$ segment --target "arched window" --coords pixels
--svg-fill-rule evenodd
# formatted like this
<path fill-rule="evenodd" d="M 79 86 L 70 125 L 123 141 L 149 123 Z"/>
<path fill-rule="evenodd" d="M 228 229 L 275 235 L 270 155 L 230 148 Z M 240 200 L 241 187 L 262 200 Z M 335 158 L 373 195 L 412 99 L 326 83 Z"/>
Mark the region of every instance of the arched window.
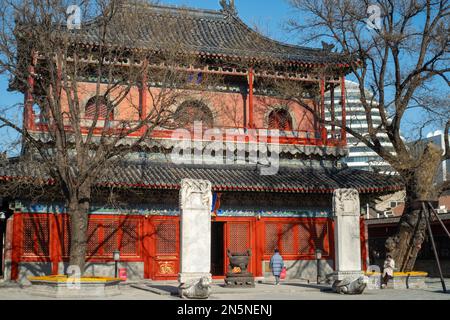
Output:
<path fill-rule="evenodd" d="M 292 131 L 293 126 L 292 123 L 292 118 L 287 110 L 279 108 L 274 110 L 269 114 L 268 125 L 269 129 L 276 129 L 284 131 Z"/>
<path fill-rule="evenodd" d="M 179 106 L 175 113 L 174 118 L 176 124 L 180 127 L 190 127 L 196 122 L 202 122 L 204 127 L 213 128 L 213 115 L 210 109 L 203 103 L 199 101 L 186 101 Z"/>
<path fill-rule="evenodd" d="M 98 114 L 98 120 L 104 120 L 107 118 L 108 114 L 108 102 L 106 98 L 97 96 L 97 97 L 93 96 L 95 97 L 90 98 L 87 103 L 85 109 L 85 118 L 90 119 L 95 119 L 96 115 L 97 114 Z M 114 116 L 112 110 L 109 115 L 109 120 L 113 120 Z M 96 110 L 98 110 L 98 111 L 96 114 Z"/>

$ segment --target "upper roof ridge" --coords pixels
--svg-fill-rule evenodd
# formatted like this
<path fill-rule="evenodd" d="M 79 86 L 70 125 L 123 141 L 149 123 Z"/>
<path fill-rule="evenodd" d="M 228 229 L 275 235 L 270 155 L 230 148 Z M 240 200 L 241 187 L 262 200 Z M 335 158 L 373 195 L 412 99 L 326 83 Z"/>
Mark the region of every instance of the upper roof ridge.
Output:
<path fill-rule="evenodd" d="M 155 3 L 148 0 L 123 0 L 122 5 L 121 3 L 122 8 L 136 8 L 137 5 L 141 6 L 142 9 L 149 9 L 153 12 L 167 12 L 173 14 L 178 12 L 176 11 L 180 11 L 180 14 L 200 14 L 204 15 L 207 14 L 212 16 L 210 17 L 219 17 L 223 18 L 224 14 L 223 10 L 204 9 L 191 7 L 183 5 L 179 5 L 163 4 Z"/>
<path fill-rule="evenodd" d="M 341 67 L 348 64 L 347 58 L 340 54 L 327 51 L 322 49 L 305 47 L 281 42 L 264 35 L 246 24 L 237 14 L 234 8 L 234 2 L 221 2 L 223 9 L 219 10 L 198 9 L 189 7 L 157 4 L 148 0 L 117 0 L 116 5 L 112 9 L 112 20 L 108 25 L 107 40 L 111 45 L 128 47 L 134 49 L 163 50 L 167 45 L 167 38 L 179 44 L 180 50 L 200 55 L 224 58 L 254 60 L 252 61 L 265 60 L 277 61 L 281 63 L 292 63 L 301 64 L 311 67 L 315 65 L 335 64 Z M 84 24 L 80 31 L 74 32 L 77 40 L 92 45 L 101 42 L 96 26 L 104 17 L 100 16 Z M 136 20 L 139 26 L 131 29 L 126 27 L 129 18 Z"/>

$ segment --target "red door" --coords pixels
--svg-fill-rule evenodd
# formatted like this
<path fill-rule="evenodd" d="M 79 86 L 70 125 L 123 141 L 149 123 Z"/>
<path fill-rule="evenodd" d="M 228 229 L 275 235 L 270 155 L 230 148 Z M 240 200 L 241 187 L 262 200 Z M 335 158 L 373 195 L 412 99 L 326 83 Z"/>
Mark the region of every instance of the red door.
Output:
<path fill-rule="evenodd" d="M 147 221 L 148 225 L 147 232 L 148 236 L 147 256 L 145 260 L 146 265 L 146 277 L 155 280 L 172 280 L 177 279 L 179 271 L 179 220 L 172 218 L 160 218 L 156 217 L 150 221 Z"/>
<path fill-rule="evenodd" d="M 251 221 L 240 221 L 238 222 L 228 222 L 226 225 L 226 239 L 225 244 L 226 248 L 226 253 L 228 249 L 233 253 L 245 253 L 248 249 L 252 249 L 252 258 L 249 265 L 249 271 L 253 273 L 253 262 L 255 255 L 255 250 L 253 250 L 251 230 Z M 226 261 L 226 271 L 228 271 L 229 260 L 227 256 Z"/>

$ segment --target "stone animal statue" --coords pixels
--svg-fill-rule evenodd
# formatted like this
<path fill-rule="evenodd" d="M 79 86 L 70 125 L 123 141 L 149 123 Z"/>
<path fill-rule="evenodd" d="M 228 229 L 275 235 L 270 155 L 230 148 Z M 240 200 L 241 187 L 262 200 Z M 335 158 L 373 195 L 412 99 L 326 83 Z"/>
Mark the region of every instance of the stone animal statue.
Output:
<path fill-rule="evenodd" d="M 181 298 L 196 299 L 208 299 L 211 293 L 211 280 L 207 277 L 202 277 L 200 280 L 189 283 L 183 284 L 179 288 L 179 293 Z"/>
<path fill-rule="evenodd" d="M 333 289 L 336 293 L 353 295 L 362 294 L 367 286 L 368 282 L 368 278 L 364 276 L 363 276 L 356 279 L 347 278 L 341 281 L 336 281 L 333 285 Z"/>

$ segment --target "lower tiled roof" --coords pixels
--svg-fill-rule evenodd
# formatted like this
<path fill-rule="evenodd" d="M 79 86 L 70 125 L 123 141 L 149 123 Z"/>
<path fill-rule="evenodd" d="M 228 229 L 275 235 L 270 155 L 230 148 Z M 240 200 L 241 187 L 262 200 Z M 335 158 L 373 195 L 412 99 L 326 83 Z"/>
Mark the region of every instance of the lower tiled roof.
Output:
<path fill-rule="evenodd" d="M 106 170 L 102 177 L 98 179 L 97 186 L 108 187 L 150 189 L 160 190 L 165 189 L 179 190 L 181 179 L 202 179 L 212 181 L 213 190 L 222 192 L 233 191 L 256 192 L 307 193 L 331 193 L 338 188 L 355 188 L 361 193 L 373 193 L 402 190 L 403 186 L 399 178 L 370 172 L 351 169 L 332 169 L 318 168 L 280 169 L 277 175 L 262 176 L 257 168 L 229 166 L 179 166 L 163 164 L 121 164 Z M 43 166 L 37 163 L 16 162 L 0 163 L 0 181 L 21 180 L 25 183 L 40 183 L 53 184 L 54 182 L 45 170 Z"/>

